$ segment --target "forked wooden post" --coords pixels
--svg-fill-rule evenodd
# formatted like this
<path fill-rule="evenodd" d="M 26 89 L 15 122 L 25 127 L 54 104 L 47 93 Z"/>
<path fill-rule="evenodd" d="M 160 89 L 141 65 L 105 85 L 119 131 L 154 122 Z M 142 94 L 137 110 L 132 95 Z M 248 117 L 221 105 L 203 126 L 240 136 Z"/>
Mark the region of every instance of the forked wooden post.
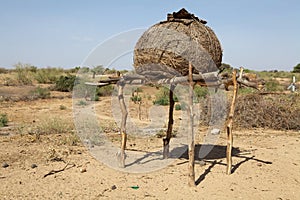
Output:
<path fill-rule="evenodd" d="M 126 107 L 124 99 L 123 91 L 124 87 L 125 84 L 121 82 L 122 83 L 118 83 L 118 98 L 122 114 L 122 117 L 120 131 L 122 138 L 120 151 L 117 156 L 118 157 L 119 165 L 120 167 L 124 168 L 125 166 L 125 152 L 127 136 L 126 131 L 126 122 L 128 113 Z"/>
<path fill-rule="evenodd" d="M 195 173 L 194 168 L 195 162 L 194 158 L 195 152 L 194 135 L 194 131 L 193 127 L 194 123 L 193 108 L 193 94 L 194 84 L 192 72 L 192 66 L 190 62 L 189 65 L 189 74 L 188 78 L 189 84 L 189 89 L 188 104 L 189 104 L 188 108 L 187 112 L 188 111 L 188 136 L 189 140 L 188 151 L 189 158 L 188 169 L 189 174 L 188 175 L 188 184 L 190 187 L 195 186 Z"/>
<path fill-rule="evenodd" d="M 172 84 L 170 85 L 169 98 L 169 104 L 170 102 L 169 109 L 169 117 L 168 126 L 166 134 L 166 136 L 163 140 L 163 158 L 165 159 L 169 157 L 169 145 L 172 134 L 174 120 L 173 117 L 174 106 L 175 102 L 173 98 L 173 92 L 176 86 L 177 85 Z"/>
<path fill-rule="evenodd" d="M 233 87 L 234 87 L 232 100 L 228 118 L 227 127 L 227 149 L 226 153 L 227 165 L 227 170 L 226 170 L 228 175 L 231 174 L 232 166 L 232 148 L 233 142 L 232 127 L 234 114 L 236 101 L 237 97 L 238 89 L 237 76 L 236 78 L 237 73 L 236 70 L 234 70 L 232 75 Z M 243 69 L 244 68 L 241 68 L 240 73 L 240 78 L 242 77 Z"/>

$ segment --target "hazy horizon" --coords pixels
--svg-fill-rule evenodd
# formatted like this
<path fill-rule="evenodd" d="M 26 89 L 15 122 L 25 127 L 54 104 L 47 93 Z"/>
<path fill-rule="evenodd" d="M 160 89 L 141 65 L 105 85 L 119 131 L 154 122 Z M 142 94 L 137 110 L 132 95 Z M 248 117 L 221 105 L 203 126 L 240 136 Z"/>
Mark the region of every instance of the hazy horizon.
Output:
<path fill-rule="evenodd" d="M 193 1 L 165 0 L 167 1 L 151 0 L 140 1 L 134 0 L 125 2 L 115 0 L 102 2 L 93 0 L 85 1 L 77 0 L 71 1 L 29 0 L 25 1 L 17 0 L 2 0 L 0 11 L 0 67 L 12 69 L 19 62 L 32 65 L 41 68 L 47 67 L 72 68 L 83 64 L 90 55 L 108 40 L 112 40 L 113 36 L 117 36 L 122 33 L 141 28 L 145 30 L 150 26 L 166 19 L 166 14 L 177 11 L 183 7 L 200 18 L 208 21 L 207 25 L 213 29 L 222 44 L 223 52 L 223 62 L 237 68 L 243 66 L 248 69 L 259 71 L 267 70 L 292 71 L 294 66 L 300 63 L 300 42 L 299 38 L 300 32 L 299 22 L 300 18 L 300 2 L 295 0 L 288 0 L 240 1 L 236 0 L 224 1 L 219 0 L 205 1 Z M 116 52 L 122 43 L 117 43 L 102 51 L 105 57 L 112 54 L 109 61 L 98 59 L 92 65 L 99 65 L 116 64 L 115 68 L 132 67 L 132 43 L 138 39 L 138 34 L 130 38 L 131 44 L 116 56 Z"/>

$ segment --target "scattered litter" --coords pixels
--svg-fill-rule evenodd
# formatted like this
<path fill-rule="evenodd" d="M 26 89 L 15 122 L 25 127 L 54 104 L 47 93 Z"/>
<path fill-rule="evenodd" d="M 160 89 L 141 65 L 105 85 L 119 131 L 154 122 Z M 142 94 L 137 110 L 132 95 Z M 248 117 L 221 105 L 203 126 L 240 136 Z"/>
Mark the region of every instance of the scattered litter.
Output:
<path fill-rule="evenodd" d="M 37 165 L 36 164 L 32 164 L 31 167 L 32 169 L 37 168 Z"/>
<path fill-rule="evenodd" d="M 204 160 L 200 160 L 199 163 L 200 166 L 205 166 L 206 164 Z"/>
<path fill-rule="evenodd" d="M 257 166 L 260 167 L 262 166 L 262 163 L 257 163 Z"/>
<path fill-rule="evenodd" d="M 217 129 L 215 128 L 211 130 L 211 134 L 214 135 L 219 135 L 220 133 L 220 129 Z"/>
<path fill-rule="evenodd" d="M 131 186 L 131 188 L 136 190 L 139 189 L 139 186 Z"/>
<path fill-rule="evenodd" d="M 9 163 L 8 165 L 5 161 L 2 165 L 3 168 L 5 168 L 9 167 Z"/>
<path fill-rule="evenodd" d="M 86 168 L 80 168 L 79 172 L 80 171 L 82 173 L 86 172 L 87 171 Z"/>
<path fill-rule="evenodd" d="M 117 189 L 116 185 L 114 185 L 110 188 L 113 190 Z"/>

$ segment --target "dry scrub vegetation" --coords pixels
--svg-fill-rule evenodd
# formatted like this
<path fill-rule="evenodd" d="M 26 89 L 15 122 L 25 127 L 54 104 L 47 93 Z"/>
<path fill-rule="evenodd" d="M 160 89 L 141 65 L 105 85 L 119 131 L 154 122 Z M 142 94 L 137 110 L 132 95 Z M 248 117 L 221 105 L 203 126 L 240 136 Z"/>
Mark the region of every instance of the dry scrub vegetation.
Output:
<path fill-rule="evenodd" d="M 89 99 L 79 98 L 72 104 L 70 88 L 75 73 L 63 70 L 55 75 L 55 80 L 48 78 L 43 84 L 34 78 L 36 73 L 48 73 L 50 69 L 44 69 L 26 68 L 24 73 L 17 75 L 20 71 L 14 70 L 0 70 L 0 165 L 0 195 L 1 199 L 142 199 L 194 199 L 200 197 L 204 199 L 295 199 L 299 194 L 299 180 L 298 169 L 300 164 L 299 137 L 299 94 L 279 94 L 277 88 L 285 88 L 290 82 L 291 73 L 284 78 L 272 77 L 273 82 L 266 90 L 274 94 L 263 95 L 249 89 L 241 88 L 237 103 L 234 127 L 241 129 L 234 132 L 234 148 L 239 154 L 234 151 L 233 159 L 234 173 L 228 177 L 225 173 L 225 153 L 226 149 L 225 136 L 221 134 L 217 145 L 212 151 L 213 157 L 207 158 L 204 166 L 196 164 L 197 187 L 192 190 L 186 186 L 186 167 L 187 155 L 174 160 L 173 164 L 157 172 L 145 174 L 131 174 L 119 172 L 108 167 L 94 159 L 79 139 L 74 126 L 72 105 L 89 109 L 94 105 L 101 123 L 99 127 L 115 145 L 120 145 L 119 124 L 115 122 L 110 112 L 113 87 L 109 86 L 99 89 L 92 88 Z M 148 123 L 146 113 L 153 104 L 158 104 L 158 109 L 167 111 L 168 97 L 167 89 L 150 86 L 138 88 L 132 91 L 125 91 L 125 95 L 129 98 L 129 116 L 138 123 L 144 124 Z M 128 139 L 128 151 L 153 151 L 153 149 L 161 149 L 162 139 L 156 137 L 164 137 L 165 127 L 156 134 L 150 137 L 138 137 L 130 133 Z M 195 104 L 203 102 L 203 126 L 207 122 L 204 114 L 209 115 L 208 92 L 205 88 L 195 87 Z M 185 110 L 186 105 L 178 100 L 175 109 L 175 125 L 180 122 L 180 110 Z M 140 121 L 137 112 L 140 106 L 143 113 Z M 226 92 L 230 103 L 232 91 Z M 30 81 L 22 78 L 25 72 L 28 76 Z M 179 136 L 175 126 L 173 136 Z M 202 128 L 198 138 L 204 135 Z M 163 123 L 168 119 L 157 119 Z M 227 108 L 219 105 L 218 110 Z M 279 129 L 284 131 L 276 131 L 271 129 Z M 197 143 L 198 150 L 201 145 Z M 136 96 L 130 96 L 134 92 Z"/>
<path fill-rule="evenodd" d="M 299 130 L 300 112 L 299 93 L 284 93 L 294 75 L 298 81 L 300 77 L 299 73 L 271 71 L 256 72 L 249 70 L 244 70 L 247 72 L 254 72 L 266 80 L 266 87 L 264 91 L 271 94 L 259 93 L 253 89 L 249 88 L 240 88 L 236 109 L 235 125 L 240 128 L 269 128 L 277 130 Z M 0 70 L 0 97 L 0 101 L 30 101 L 38 99 L 42 99 L 71 97 L 70 91 L 72 91 L 76 77 L 76 73 L 80 68 L 66 70 L 59 68 L 45 68 L 39 69 L 31 65 L 18 63 L 14 69 L 10 70 L 2 68 Z M 140 92 L 139 96 L 133 96 L 131 100 L 148 101 L 156 105 L 169 105 L 168 90 L 165 88 L 160 88 L 152 99 L 150 94 Z M 202 125 L 208 125 L 209 121 L 207 115 L 209 115 L 209 101 L 207 100 L 208 92 L 207 88 L 196 87 L 195 90 L 196 103 L 199 102 L 202 104 L 203 115 L 202 120 Z M 113 90 L 113 86 L 107 86 L 100 88 L 90 88 L 87 90 L 90 95 L 90 100 L 99 101 L 101 96 L 110 96 Z M 95 74 L 96 72 L 101 73 L 105 71 L 100 65 L 95 69 L 91 69 L 85 68 L 81 69 Z M 186 106 L 183 102 L 175 104 L 175 110 L 184 110 Z M 61 95 L 55 96 L 53 91 L 65 92 L 69 95 Z M 225 112 L 224 107 L 220 107 L 219 111 Z M 176 102 L 179 100 L 174 96 Z M 229 99 L 227 109 L 229 106 L 230 101 Z M 230 99 L 230 90 L 228 95 Z M 114 68 L 111 72 L 115 72 Z M 215 102 L 215 105 L 219 104 Z M 61 109 L 65 109 L 63 106 Z"/>
<path fill-rule="evenodd" d="M 247 94 L 239 97 L 237 102 L 236 111 L 235 123 L 238 127 L 243 128 L 268 128 L 276 130 L 300 130 L 300 95 L 298 94 L 258 95 L 260 94 Z"/>

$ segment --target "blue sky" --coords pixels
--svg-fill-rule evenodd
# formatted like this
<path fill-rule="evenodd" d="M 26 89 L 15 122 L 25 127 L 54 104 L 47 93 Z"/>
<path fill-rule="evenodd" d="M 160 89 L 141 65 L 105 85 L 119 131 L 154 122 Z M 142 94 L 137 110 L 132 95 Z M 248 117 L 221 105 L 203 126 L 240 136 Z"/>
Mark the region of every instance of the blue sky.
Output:
<path fill-rule="evenodd" d="M 215 31 L 222 45 L 224 56 L 222 61 L 236 67 L 243 66 L 250 69 L 259 70 L 270 70 L 274 69 L 290 71 L 296 64 L 300 63 L 300 1 L 294 0 L 192 0 L 111 0 L 107 1 L 83 0 L 0 0 L 0 67 L 11 67 L 18 62 L 31 64 L 40 67 L 61 67 L 68 68 L 77 66 L 83 63 L 90 53 L 94 49 L 113 35 L 139 28 L 145 29 L 158 22 L 166 19 L 166 14 L 180 9 L 184 7 L 197 16 L 208 21 L 208 25 Z M 118 62 L 127 65 L 132 59 L 130 53 L 123 58 Z M 111 46 L 105 52 L 112 52 L 117 51 Z"/>

